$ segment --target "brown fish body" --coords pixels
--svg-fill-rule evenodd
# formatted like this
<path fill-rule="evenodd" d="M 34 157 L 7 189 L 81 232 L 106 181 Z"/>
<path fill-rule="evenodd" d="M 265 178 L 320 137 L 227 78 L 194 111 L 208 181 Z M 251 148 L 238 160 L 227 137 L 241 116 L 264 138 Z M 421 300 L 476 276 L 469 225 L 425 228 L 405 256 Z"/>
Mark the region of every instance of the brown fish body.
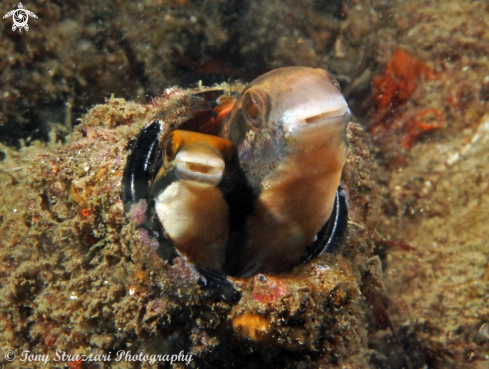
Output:
<path fill-rule="evenodd" d="M 299 67 L 290 67 L 272 71 L 255 80 L 242 92 L 224 125 L 221 136 L 230 140 L 236 147 L 241 167 L 256 196 L 252 214 L 248 217 L 243 235 L 244 239 L 240 257 L 239 274 L 244 276 L 256 273 L 279 273 L 290 269 L 299 262 L 306 249 L 314 240 L 316 235 L 329 218 L 332 212 L 337 189 L 340 183 L 341 171 L 346 159 L 346 146 L 345 135 L 350 113 L 345 100 L 329 75 L 323 70 Z"/>
<path fill-rule="evenodd" d="M 182 252 L 192 260 L 207 268 L 220 271 L 225 260 L 225 250 L 228 238 L 228 206 L 221 191 L 218 187 L 224 173 L 225 166 L 234 154 L 234 150 L 230 142 L 217 137 L 197 133 L 176 130 L 168 138 L 164 144 L 163 164 L 156 177 L 153 187 L 153 193 L 155 200 L 155 210 L 165 230 L 167 237 L 174 243 L 178 250 Z"/>

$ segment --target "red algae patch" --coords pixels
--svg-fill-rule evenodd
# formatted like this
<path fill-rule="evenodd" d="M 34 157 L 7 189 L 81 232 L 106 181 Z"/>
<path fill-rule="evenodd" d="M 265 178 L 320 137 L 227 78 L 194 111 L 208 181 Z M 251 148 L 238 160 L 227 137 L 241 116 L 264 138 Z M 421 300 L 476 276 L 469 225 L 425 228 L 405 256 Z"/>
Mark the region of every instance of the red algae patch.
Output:
<path fill-rule="evenodd" d="M 389 107 L 405 104 L 413 94 L 417 87 L 420 78 L 431 79 L 437 78 L 436 73 L 424 62 L 420 60 L 413 55 L 402 49 L 395 49 L 392 54 L 384 71 L 373 78 L 373 84 L 374 88 L 373 95 L 378 109 L 383 109 Z"/>

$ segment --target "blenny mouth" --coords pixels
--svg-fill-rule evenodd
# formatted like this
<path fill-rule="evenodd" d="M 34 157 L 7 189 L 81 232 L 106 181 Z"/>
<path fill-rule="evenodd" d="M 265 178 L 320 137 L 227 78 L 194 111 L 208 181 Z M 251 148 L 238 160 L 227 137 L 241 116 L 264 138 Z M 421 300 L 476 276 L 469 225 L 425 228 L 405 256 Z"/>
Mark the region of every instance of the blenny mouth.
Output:
<path fill-rule="evenodd" d="M 175 164 L 176 176 L 181 180 L 188 180 L 195 181 L 202 184 L 207 184 L 212 186 L 216 186 L 221 182 L 225 167 L 225 162 L 220 154 L 207 145 L 197 143 L 188 146 L 180 150 L 175 157 Z"/>
<path fill-rule="evenodd" d="M 320 124 L 324 123 L 326 124 L 334 121 L 338 119 L 342 122 L 349 120 L 351 116 L 349 108 L 342 108 L 337 110 L 326 112 L 306 118 L 304 122 L 308 125 Z"/>
<path fill-rule="evenodd" d="M 350 122 L 351 114 L 348 107 L 344 107 L 339 109 L 318 114 L 304 118 L 300 118 L 294 123 L 287 125 L 288 129 L 285 136 L 288 141 L 292 142 L 296 141 L 302 145 L 312 148 L 316 147 L 319 143 L 331 145 L 331 142 L 340 139 L 344 141 L 344 135 L 339 133 L 346 131 L 345 130 L 346 125 Z"/>
<path fill-rule="evenodd" d="M 326 126 L 337 125 L 336 124 L 345 125 L 350 121 L 351 117 L 350 109 L 346 106 L 333 110 L 327 111 L 312 115 L 301 113 L 296 113 L 294 117 L 286 119 L 285 127 L 288 135 L 293 134 L 298 131 L 305 129 L 311 130 Z"/>

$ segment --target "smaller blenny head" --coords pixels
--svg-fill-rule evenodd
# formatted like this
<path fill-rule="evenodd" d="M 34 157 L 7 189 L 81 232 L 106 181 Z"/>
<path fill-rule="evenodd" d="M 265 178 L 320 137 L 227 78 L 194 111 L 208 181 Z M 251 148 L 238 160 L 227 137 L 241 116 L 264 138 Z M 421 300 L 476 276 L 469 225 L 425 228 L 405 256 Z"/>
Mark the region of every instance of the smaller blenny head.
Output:
<path fill-rule="evenodd" d="M 153 182 L 152 193 L 155 203 L 156 213 L 165 231 L 166 237 L 173 242 L 178 250 L 187 256 L 193 261 L 209 269 L 220 270 L 225 260 L 226 246 L 228 235 L 229 212 L 227 203 L 219 186 L 225 174 L 226 165 L 232 158 L 234 154 L 234 148 L 229 141 L 213 136 L 177 130 L 171 133 L 163 145 L 160 161 L 160 167 Z"/>
<path fill-rule="evenodd" d="M 257 199 L 254 204 L 254 209 L 246 224 L 241 260 L 236 262 L 236 274 L 245 276 L 260 272 L 278 273 L 288 270 L 303 258 L 307 246 L 314 242 L 317 234 L 328 220 L 333 212 L 337 190 L 340 183 L 341 172 L 346 160 L 346 128 L 351 116 L 347 103 L 340 91 L 337 83 L 325 70 L 302 67 L 289 67 L 271 71 L 252 82 L 239 96 L 232 111 L 224 123 L 221 136 L 231 141 L 236 147 L 240 166 Z"/>

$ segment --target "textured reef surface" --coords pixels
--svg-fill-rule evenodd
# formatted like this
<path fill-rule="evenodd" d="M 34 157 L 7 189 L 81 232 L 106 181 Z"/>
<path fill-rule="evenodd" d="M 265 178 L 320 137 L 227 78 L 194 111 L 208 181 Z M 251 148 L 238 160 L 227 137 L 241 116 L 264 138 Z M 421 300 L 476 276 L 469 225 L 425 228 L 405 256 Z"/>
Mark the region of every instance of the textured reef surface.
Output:
<path fill-rule="evenodd" d="M 489 64 L 487 58 L 489 35 L 484 25 L 489 21 L 489 10 L 485 2 L 410 2 L 398 1 L 393 9 L 391 28 L 380 31 L 383 41 L 379 43 L 385 56 L 385 66 L 374 80 L 374 95 L 381 101 L 379 86 L 399 83 L 411 74 L 409 84 L 393 89 L 400 92 L 392 100 L 388 108 L 378 107 L 369 117 L 377 162 L 381 166 L 376 182 L 380 184 L 382 215 L 374 219 L 379 237 L 379 254 L 383 255 L 384 281 L 389 299 L 388 310 L 413 367 L 448 368 L 486 368 L 489 360 L 488 311 L 487 297 L 489 292 L 488 195 L 489 164 L 488 136 L 489 108 L 488 102 Z M 388 77 L 389 69 L 393 70 L 397 63 L 398 69 Z M 400 59 L 400 47 L 407 56 Z M 384 338 L 379 337 L 378 346 Z"/>

